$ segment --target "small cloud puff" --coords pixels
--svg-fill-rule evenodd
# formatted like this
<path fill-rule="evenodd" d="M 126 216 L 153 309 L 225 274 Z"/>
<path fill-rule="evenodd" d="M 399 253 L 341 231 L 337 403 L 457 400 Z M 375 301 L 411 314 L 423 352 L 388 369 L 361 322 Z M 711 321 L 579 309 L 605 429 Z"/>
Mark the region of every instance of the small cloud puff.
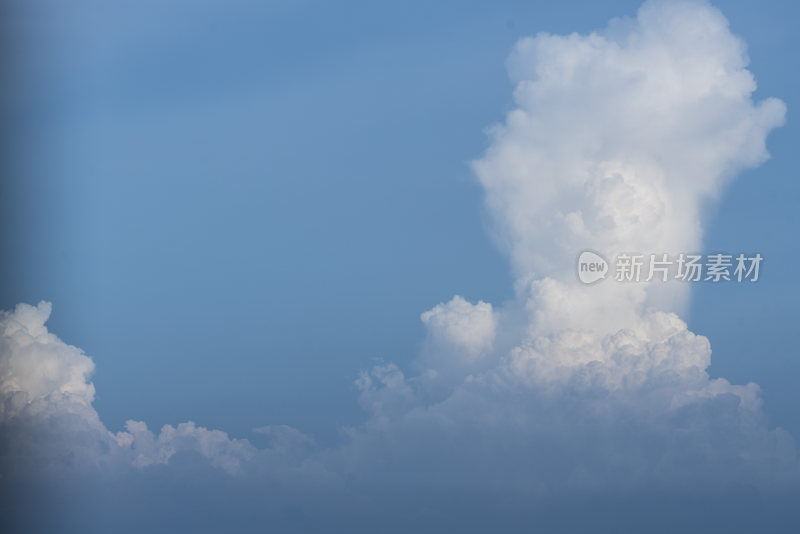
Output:
<path fill-rule="evenodd" d="M 421 314 L 421 320 L 428 328 L 430 334 L 434 340 L 455 350 L 455 354 L 468 360 L 474 360 L 491 348 L 496 332 L 497 319 L 495 315 L 491 304 L 480 301 L 476 304 L 472 304 L 460 296 L 456 296 L 448 302 L 439 304 L 432 309 Z"/>

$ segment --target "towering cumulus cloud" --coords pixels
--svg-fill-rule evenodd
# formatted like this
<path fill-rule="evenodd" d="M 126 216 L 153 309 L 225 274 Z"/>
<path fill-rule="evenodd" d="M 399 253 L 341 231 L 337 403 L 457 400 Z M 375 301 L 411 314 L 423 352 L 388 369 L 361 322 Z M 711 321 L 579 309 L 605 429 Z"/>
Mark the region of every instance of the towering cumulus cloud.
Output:
<path fill-rule="evenodd" d="M 497 502 L 593 492 L 751 487 L 774 489 L 798 484 L 798 468 L 793 441 L 783 430 L 767 428 L 756 384 L 736 385 L 708 375 L 711 351 L 708 339 L 689 331 L 680 317 L 688 301 L 688 283 L 579 284 L 573 266 L 579 251 L 591 248 L 609 254 L 634 251 L 674 253 L 701 249 L 702 206 L 713 200 L 740 169 L 756 166 L 768 157 L 764 144 L 769 131 L 784 122 L 785 106 L 778 100 L 752 101 L 755 84 L 742 41 L 731 33 L 720 11 L 702 2 L 656 2 L 643 5 L 635 19 L 613 20 L 606 29 L 587 35 L 539 35 L 518 41 L 508 61 L 516 106 L 490 133 L 490 147 L 473 165 L 484 191 L 499 246 L 508 253 L 516 281 L 516 301 L 500 307 L 456 297 L 421 314 L 430 336 L 412 377 L 391 363 L 364 372 L 356 382 L 367 417 L 363 424 L 344 430 L 341 445 L 323 450 L 299 431 L 284 426 L 260 429 L 274 440 L 267 450 L 187 422 L 153 434 L 143 422 L 131 422 L 117 434 L 105 429 L 93 408 L 92 361 L 45 330 L 50 305 L 21 306 L 2 317 L 1 379 L 4 470 L 30 462 L 30 469 L 63 468 L 64 462 L 122 474 L 161 469 L 165 477 L 174 461 L 188 454 L 228 477 L 296 480 L 321 492 L 354 495 L 350 503 L 369 502 L 385 512 L 389 500 L 406 502 L 417 518 L 437 519 L 433 500 L 444 495 L 503 495 Z"/>
<path fill-rule="evenodd" d="M 507 64 L 515 86 L 516 109 L 509 114 L 505 124 L 492 130 L 492 146 L 475 166 L 497 224 L 499 238 L 511 257 L 513 268 L 521 279 L 549 280 L 536 287 L 545 302 L 558 281 L 560 290 L 569 281 L 576 252 L 590 246 L 609 253 L 632 251 L 673 252 L 699 250 L 702 239 L 700 205 L 719 194 L 726 181 L 742 168 L 757 165 L 766 159 L 765 139 L 768 132 L 784 122 L 785 105 L 774 98 L 755 104 L 750 97 L 757 84 L 748 69 L 744 43 L 729 32 L 727 21 L 717 10 L 692 3 L 646 3 L 635 21 L 613 21 L 604 32 L 583 36 L 541 35 L 518 42 Z M 679 311 L 686 297 L 676 286 L 646 297 L 642 287 L 594 297 L 582 320 L 593 329 L 604 322 L 613 303 L 648 304 Z M 605 327 L 610 331 L 629 325 L 632 317 L 615 308 L 617 319 Z M 555 311 L 544 311 L 559 327 L 565 324 Z M 585 298 L 568 298 L 572 305 Z M 578 319 L 572 314 L 570 326 Z"/>
<path fill-rule="evenodd" d="M 700 206 L 714 198 L 737 171 L 766 160 L 765 138 L 770 130 L 784 122 L 785 106 L 773 98 L 755 104 L 751 97 L 756 85 L 747 65 L 744 43 L 731 33 L 721 12 L 698 1 L 644 4 L 635 20 L 614 20 L 603 32 L 568 36 L 540 35 L 519 41 L 508 62 L 517 107 L 491 132 L 491 146 L 474 165 L 495 223 L 497 240 L 508 253 L 517 279 L 518 305 L 494 313 L 486 303 L 471 305 L 459 297 L 422 315 L 433 337 L 450 345 L 448 366 L 460 366 L 462 382 L 454 384 L 433 367 L 411 381 L 400 377 L 368 383 L 364 393 L 379 415 L 356 440 L 384 439 L 381 447 L 400 447 L 400 456 L 413 448 L 419 435 L 434 436 L 418 455 L 434 459 L 435 468 L 452 468 L 454 477 L 495 478 L 499 486 L 517 478 L 521 487 L 546 491 L 560 488 L 690 484 L 769 483 L 797 476 L 792 441 L 780 431 L 769 432 L 763 425 L 757 385 L 738 386 L 708 376 L 711 350 L 708 340 L 689 331 L 678 315 L 686 304 L 688 285 L 679 283 L 581 285 L 575 277 L 575 259 L 581 250 L 591 248 L 609 253 L 697 251 L 702 241 Z M 446 456 L 455 447 L 472 462 L 456 466 Z M 496 350 L 477 359 L 475 354 L 489 346 Z"/>

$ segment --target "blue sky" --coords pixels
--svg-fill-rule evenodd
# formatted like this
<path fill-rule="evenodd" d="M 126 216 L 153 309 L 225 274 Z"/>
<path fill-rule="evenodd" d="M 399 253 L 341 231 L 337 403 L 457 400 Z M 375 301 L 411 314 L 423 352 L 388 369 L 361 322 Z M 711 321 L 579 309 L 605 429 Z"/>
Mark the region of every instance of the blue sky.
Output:
<path fill-rule="evenodd" d="M 639 2 L 569 3 L 518 2 L 453 4 L 294 3 L 255 7 L 241 2 L 229 6 L 83 2 L 73 6 L 23 10 L 20 43 L 27 42 L 13 112 L 19 132 L 16 159 L 26 178 L 8 187 L 6 217 L 10 248 L 2 305 L 50 300 L 55 308 L 50 328 L 97 360 L 97 409 L 113 427 L 134 416 L 157 424 L 190 419 L 243 436 L 259 424 L 278 421 L 330 436 L 339 425 L 360 420 L 352 389 L 354 375 L 378 359 L 407 363 L 417 356 L 424 333 L 418 313 L 456 294 L 499 304 L 513 295 L 507 263 L 488 236 L 479 188 L 467 164 L 486 148 L 485 127 L 500 120 L 512 104 L 504 62 L 516 39 L 539 32 L 587 32 L 614 17 L 634 14 Z M 760 95 L 781 97 L 789 107 L 789 121 L 768 139 L 772 160 L 736 180 L 707 218 L 706 245 L 719 250 L 763 252 L 766 271 L 758 288 L 704 287 L 695 291 L 690 325 L 713 341 L 713 374 L 761 384 L 769 412 L 781 426 L 800 432 L 793 381 L 800 369 L 796 356 L 794 267 L 800 258 L 795 237 L 797 184 L 792 151 L 797 135 L 791 116 L 798 85 L 792 3 L 722 2 L 734 32 L 746 39 Z"/>
<path fill-rule="evenodd" d="M 360 424 L 365 417 L 354 382 L 360 372 L 386 361 L 411 370 L 427 340 L 419 314 L 457 295 L 501 306 L 514 298 L 514 278 L 505 255 L 495 244 L 482 188 L 469 165 L 490 145 L 485 131 L 515 106 L 505 61 L 518 39 L 545 31 L 553 34 L 588 33 L 617 16 L 634 16 L 641 2 L 273 2 L 79 2 L 68 5 L 45 1 L 9 3 L 12 77 L 4 86 L 3 113 L 9 129 L 9 178 L 2 186 L 4 249 L 2 308 L 45 300 L 54 303 L 48 329 L 94 359 L 95 408 L 108 429 L 120 431 L 128 419 L 146 421 L 151 430 L 186 420 L 261 444 L 264 438 L 251 430 L 265 425 L 291 425 L 326 445 L 339 442 L 341 427 Z M 794 149 L 800 137 L 793 115 L 800 105 L 797 18 L 800 7 L 791 2 L 715 1 L 729 20 L 732 32 L 745 40 L 758 86 L 753 98 L 779 97 L 788 107 L 787 122 L 768 136 L 769 161 L 738 176 L 704 212 L 704 251 L 759 252 L 765 257 L 761 281 L 751 286 L 702 284 L 695 287 L 687 320 L 690 330 L 708 337 L 714 352 L 709 372 L 738 384 L 759 383 L 770 423 L 800 437 L 797 334 L 798 194 Z"/>

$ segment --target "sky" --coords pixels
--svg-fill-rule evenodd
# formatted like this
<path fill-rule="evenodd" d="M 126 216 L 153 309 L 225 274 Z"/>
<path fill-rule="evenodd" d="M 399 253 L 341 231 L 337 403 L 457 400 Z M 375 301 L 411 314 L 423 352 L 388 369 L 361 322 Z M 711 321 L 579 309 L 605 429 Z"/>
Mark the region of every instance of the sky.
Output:
<path fill-rule="evenodd" d="M 309 2 L 5 2 L 2 109 L 6 130 L 2 191 L 3 277 L 5 403 L 22 390 L 29 408 L 7 409 L 3 460 L 18 479 L 18 525 L 48 531 L 23 513 L 45 503 L 77 531 L 105 531 L 119 513 L 130 530 L 262 529 L 261 501 L 279 502 L 275 528 L 354 531 L 386 516 L 396 528 L 438 529 L 456 516 L 472 529 L 527 525 L 529 508 L 545 532 L 571 531 L 561 512 L 577 505 L 601 516 L 644 486 L 625 523 L 633 530 L 678 507 L 673 526 L 686 531 L 707 521 L 730 530 L 798 525 L 785 504 L 796 499 L 797 464 L 792 437 L 800 435 L 797 387 L 797 183 L 792 150 L 800 134 L 792 121 L 799 94 L 795 3 L 739 1 L 654 3 L 637 15 L 641 2 L 445 2 L 439 3 Z M 698 284 L 673 290 L 668 304 L 637 286 L 576 287 L 570 266 L 580 249 L 639 246 L 653 252 L 759 253 L 765 258 L 758 284 Z M 34 449 L 46 458 L 74 458 L 74 465 L 29 476 L 14 444 L 42 441 L 52 431 L 59 450 Z M 63 489 L 77 484 L 96 497 L 110 484 L 117 489 L 105 515 Z M 633 328 L 644 371 L 621 356 L 623 328 Z M 577 209 L 587 230 L 578 232 L 564 213 Z M 640 219 L 624 222 L 628 193 Z M 186 513 L 212 501 L 213 517 Z M 564 334 L 577 323 L 590 333 L 577 338 Z M 660 351 L 669 351 L 670 368 L 662 374 Z M 647 304 L 678 316 L 644 313 Z M 23 330 L 42 351 L 31 355 Z M 462 490 L 429 479 L 431 472 Z M 693 21 L 708 21 L 698 37 Z M 575 444 L 598 440 L 592 451 Z M 615 189 L 615 175 L 630 189 Z"/>

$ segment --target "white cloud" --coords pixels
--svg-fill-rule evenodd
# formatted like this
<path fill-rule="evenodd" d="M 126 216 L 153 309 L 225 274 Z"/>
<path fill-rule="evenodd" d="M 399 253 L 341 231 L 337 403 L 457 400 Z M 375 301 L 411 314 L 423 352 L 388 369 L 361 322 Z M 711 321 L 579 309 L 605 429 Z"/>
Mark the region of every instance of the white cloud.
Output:
<path fill-rule="evenodd" d="M 568 281 L 576 252 L 593 247 L 609 256 L 626 251 L 649 252 L 676 252 L 699 250 L 702 240 L 700 209 L 702 202 L 716 197 L 725 183 L 741 168 L 757 165 L 769 157 L 764 146 L 767 133 L 784 122 L 785 104 L 773 98 L 755 104 L 751 97 L 756 85 L 747 65 L 744 43 L 729 31 L 727 19 L 716 9 L 702 2 L 647 2 L 634 20 L 615 21 L 605 30 L 587 35 L 540 35 L 523 39 L 516 45 L 508 63 L 515 90 L 516 108 L 508 114 L 505 123 L 491 129 L 491 147 L 473 166 L 486 191 L 487 202 L 496 224 L 498 239 L 509 252 L 517 277 Z M 682 311 L 687 295 L 680 288 L 668 287 L 657 296 L 653 287 L 646 302 L 671 311 Z M 632 287 L 618 299 L 637 306 L 646 300 L 642 287 Z M 602 310 L 587 320 L 602 320 Z"/>
<path fill-rule="evenodd" d="M 157 436 L 150 431 L 145 422 L 130 421 L 126 422 L 126 432 L 117 433 L 116 437 L 119 445 L 134 452 L 133 465 L 140 468 L 156 464 L 167 464 L 172 456 L 181 451 L 196 452 L 208 459 L 213 467 L 218 467 L 231 474 L 241 472 L 242 464 L 252 459 L 256 455 L 256 450 L 249 441 L 242 439 L 230 439 L 226 433 L 219 430 L 210 430 L 197 426 L 192 422 L 181 423 L 175 427 L 165 424 Z"/>
<path fill-rule="evenodd" d="M 3 312 L 0 316 L 0 351 L 3 356 L 0 360 L 0 392 L 3 402 L 0 406 L 0 421 L 17 416 L 22 412 L 35 413 L 52 410 L 75 413 L 91 418 L 95 417 L 92 405 L 95 393 L 94 385 L 87 380 L 94 370 L 94 364 L 80 349 L 65 344 L 47 330 L 44 325 L 51 313 L 52 308 L 49 303 L 43 302 L 36 307 L 20 303 L 13 312 Z"/>
<path fill-rule="evenodd" d="M 429 391 L 440 378 L 429 354 L 423 359 L 427 372 L 411 379 L 396 373 L 390 384 L 366 390 L 363 400 L 379 417 L 352 436 L 362 453 L 405 455 L 409 464 L 429 462 L 461 472 L 448 455 L 454 448 L 491 468 L 497 484 L 519 476 L 521 486 L 543 489 L 724 484 L 735 481 L 769 485 L 798 478 L 793 440 L 783 431 L 767 429 L 756 384 L 738 385 L 708 376 L 711 351 L 708 339 L 690 332 L 679 316 L 688 301 L 688 283 L 580 285 L 574 274 L 574 261 L 580 251 L 594 248 L 610 257 L 623 252 L 678 252 L 699 250 L 702 239 L 700 206 L 716 197 L 735 172 L 766 160 L 765 139 L 770 130 L 784 122 L 785 106 L 775 98 L 753 103 L 754 78 L 748 70 L 744 43 L 730 32 L 726 18 L 704 2 L 645 3 L 634 20 L 615 20 L 605 30 L 587 35 L 539 35 L 519 41 L 508 62 L 516 105 L 503 124 L 492 127 L 490 148 L 473 165 L 483 187 L 499 243 L 509 254 L 517 280 L 517 302 L 501 310 L 479 309 L 458 297 L 422 315 L 433 336 L 460 347 L 462 358 L 469 359 L 478 346 L 489 366 L 468 373 L 446 393 Z M 402 393 L 404 410 L 384 411 Z M 454 360 L 441 346 L 441 367 Z"/>
<path fill-rule="evenodd" d="M 12 450 L 12 458 L 31 457 L 33 461 L 55 462 L 68 457 L 69 463 L 81 468 L 94 467 L 116 471 L 132 466 L 140 468 L 156 464 L 165 464 L 178 452 L 195 452 L 208 459 L 212 465 L 230 473 L 239 472 L 242 464 L 253 458 L 256 449 L 246 440 L 231 439 L 225 432 L 198 427 L 192 422 L 164 426 L 158 435 L 151 433 L 144 422 L 128 421 L 125 431 L 112 434 L 103 424 L 93 406 L 95 390 L 90 378 L 94 368 L 93 361 L 79 349 L 64 343 L 44 326 L 52 310 L 51 304 L 42 301 L 37 307 L 20 303 L 13 312 L 3 312 L 0 318 L 0 422 L 15 430 L 16 450 Z"/>
<path fill-rule="evenodd" d="M 445 345 L 449 345 L 457 350 L 457 354 L 472 361 L 491 347 L 495 336 L 496 320 L 491 304 L 481 301 L 473 305 L 460 296 L 455 296 L 451 301 L 439 304 L 432 309 L 423 313 L 421 317 L 422 322 L 427 326 L 431 335 L 435 341 Z"/>

